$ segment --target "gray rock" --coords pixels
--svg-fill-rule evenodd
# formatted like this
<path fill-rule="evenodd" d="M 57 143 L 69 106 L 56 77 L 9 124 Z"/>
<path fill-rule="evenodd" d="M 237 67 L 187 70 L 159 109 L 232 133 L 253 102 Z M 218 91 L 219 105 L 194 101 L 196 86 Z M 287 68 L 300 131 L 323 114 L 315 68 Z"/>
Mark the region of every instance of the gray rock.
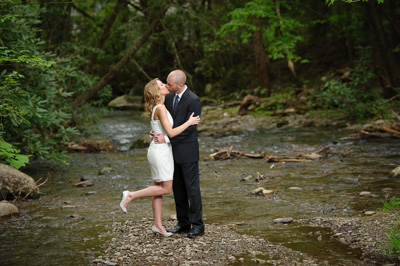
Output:
<path fill-rule="evenodd" d="M 259 187 L 254 190 L 249 192 L 250 195 L 260 195 L 264 196 L 267 195 L 272 194 L 275 192 L 272 190 L 268 190 L 262 187 Z"/>
<path fill-rule="evenodd" d="M 98 174 L 100 175 L 104 175 L 111 172 L 113 169 L 109 167 L 104 167 L 100 169 Z"/>
<path fill-rule="evenodd" d="M 94 185 L 92 181 L 84 181 L 76 183 L 75 182 L 74 186 L 79 187 L 85 187 L 92 186 Z"/>
<path fill-rule="evenodd" d="M 397 178 L 400 177 L 400 166 L 398 166 L 389 173 L 389 176 L 393 178 Z"/>
<path fill-rule="evenodd" d="M 273 220 L 274 223 L 277 224 L 285 224 L 293 222 L 293 218 L 287 217 L 289 218 L 278 218 Z"/>
<path fill-rule="evenodd" d="M 19 212 L 18 208 L 14 205 L 6 201 L 1 201 L 0 204 L 0 217 L 3 217 L 15 214 L 18 214 Z"/>
<path fill-rule="evenodd" d="M 146 148 L 150 145 L 151 140 L 148 134 L 147 134 L 137 139 L 137 140 L 133 142 L 129 148 L 129 150 L 137 149 L 141 149 Z"/>
<path fill-rule="evenodd" d="M 14 195 L 18 195 L 23 196 L 29 194 L 29 198 L 39 198 L 40 194 L 39 189 L 36 183 L 33 178 L 27 175 L 16 169 L 4 164 L 0 164 L 0 200 L 10 198 L 14 196 Z"/>
<path fill-rule="evenodd" d="M 312 153 L 310 154 L 306 154 L 303 156 L 307 159 L 315 160 L 319 160 L 322 159 L 322 156 L 316 153 Z"/>
<path fill-rule="evenodd" d="M 142 97 L 135 97 L 127 95 L 122 95 L 109 102 L 108 106 L 113 108 L 126 109 L 143 109 Z"/>

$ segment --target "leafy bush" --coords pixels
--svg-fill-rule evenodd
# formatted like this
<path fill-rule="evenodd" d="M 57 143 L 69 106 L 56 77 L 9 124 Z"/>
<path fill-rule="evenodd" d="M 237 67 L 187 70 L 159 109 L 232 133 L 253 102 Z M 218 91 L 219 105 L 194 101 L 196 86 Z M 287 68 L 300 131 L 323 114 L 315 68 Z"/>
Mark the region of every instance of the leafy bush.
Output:
<path fill-rule="evenodd" d="M 349 76 L 348 80 L 331 80 L 326 82 L 322 91 L 320 91 L 316 96 L 317 102 L 323 107 L 327 109 L 341 109 L 345 111 L 347 118 L 355 120 L 365 120 L 383 111 L 388 109 L 388 107 L 385 103 L 384 98 L 380 95 L 380 91 L 370 86 L 371 81 L 375 75 L 369 67 L 370 63 L 368 57 L 368 53 L 362 50 L 363 54 L 357 62 L 355 67 L 349 70 Z"/>
<path fill-rule="evenodd" d="M 395 196 L 388 201 L 384 201 L 383 204 L 382 211 L 389 211 L 395 209 L 400 208 L 400 199 Z"/>
<path fill-rule="evenodd" d="M 17 149 L 16 149 L 10 144 L 1 140 L 0 141 L 0 162 L 4 162 L 17 169 L 18 169 L 28 163 L 30 155 L 26 155 L 18 154 L 21 152 Z"/>
<path fill-rule="evenodd" d="M 60 58 L 53 54 L 45 51 L 44 46 L 45 42 L 39 38 L 39 30 L 37 26 L 40 22 L 38 14 L 39 5 L 10 5 L 3 6 L 0 10 L 0 29 L 2 33 L 0 41 L 0 67 L 5 70 L 0 72 L 0 162 L 7 163 L 14 167 L 18 168 L 27 163 L 29 155 L 22 154 L 31 154 L 36 158 L 46 159 L 65 162 L 68 158 L 60 150 L 64 143 L 69 141 L 71 136 L 78 133 L 77 129 L 70 125 L 71 113 L 69 106 L 70 98 L 74 93 L 74 89 L 70 88 L 72 84 L 83 84 L 84 75 L 79 76 L 77 70 L 70 58 L 66 59 Z"/>

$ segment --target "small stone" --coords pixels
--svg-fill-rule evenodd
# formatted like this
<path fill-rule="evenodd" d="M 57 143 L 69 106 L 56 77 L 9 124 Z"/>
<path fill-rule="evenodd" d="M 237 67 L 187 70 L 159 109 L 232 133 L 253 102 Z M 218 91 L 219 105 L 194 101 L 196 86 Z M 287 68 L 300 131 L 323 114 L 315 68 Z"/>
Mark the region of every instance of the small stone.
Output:
<path fill-rule="evenodd" d="M 0 204 L 0 217 L 3 217 L 15 214 L 18 214 L 19 212 L 18 208 L 14 205 L 5 201 L 1 201 Z"/>
<path fill-rule="evenodd" d="M 372 193 L 368 191 L 364 191 L 360 192 L 359 196 L 371 196 Z"/>
<path fill-rule="evenodd" d="M 266 262 L 266 260 L 258 259 L 256 259 L 256 263 L 259 264 L 265 264 Z"/>
<path fill-rule="evenodd" d="M 100 175 L 104 175 L 111 172 L 113 169 L 109 167 L 104 167 L 100 169 L 98 174 Z"/>
<path fill-rule="evenodd" d="M 274 219 L 273 222 L 276 224 L 285 224 L 293 222 L 293 218 L 276 218 L 278 219 Z"/>
<path fill-rule="evenodd" d="M 81 177 L 80 181 L 87 181 L 91 180 L 91 177 L 89 176 L 84 176 L 82 177 Z"/>
<path fill-rule="evenodd" d="M 264 189 L 263 192 L 264 196 L 265 195 L 273 194 L 275 192 L 272 190 L 268 190 Z"/>
<path fill-rule="evenodd" d="M 400 166 L 397 167 L 390 172 L 389 175 L 390 177 L 395 178 L 400 177 Z"/>
<path fill-rule="evenodd" d="M 366 214 L 364 215 L 370 216 L 375 214 L 377 212 L 373 211 L 367 211 L 363 213 Z"/>
<path fill-rule="evenodd" d="M 69 209 L 74 209 L 77 207 L 74 205 L 65 205 L 61 207 L 62 210 Z"/>
<path fill-rule="evenodd" d="M 323 157 L 322 156 L 316 153 L 312 153 L 310 154 L 305 154 L 304 157 L 308 159 L 315 160 L 319 160 Z"/>
<path fill-rule="evenodd" d="M 85 187 L 92 186 L 94 185 L 92 181 L 84 181 L 76 183 L 75 182 L 74 186 L 79 187 Z"/>
<path fill-rule="evenodd" d="M 83 195 L 88 196 L 97 194 L 97 192 L 95 191 L 89 191 L 82 194 Z"/>
<path fill-rule="evenodd" d="M 389 193 L 394 191 L 394 189 L 389 187 L 381 189 L 382 192 L 385 193 Z"/>
<path fill-rule="evenodd" d="M 69 216 L 70 219 L 75 221 L 83 219 L 79 216 L 80 215 L 74 214 Z"/>
<path fill-rule="evenodd" d="M 289 190 L 295 190 L 299 191 L 303 189 L 300 187 L 289 187 Z"/>
<path fill-rule="evenodd" d="M 241 181 L 247 182 L 245 181 L 252 181 L 250 180 L 254 177 L 252 175 L 249 175 L 242 177 Z"/>
<path fill-rule="evenodd" d="M 261 195 L 265 196 L 266 195 L 272 194 L 275 192 L 272 190 L 268 190 L 262 187 L 259 187 L 254 190 L 249 192 L 250 195 Z"/>

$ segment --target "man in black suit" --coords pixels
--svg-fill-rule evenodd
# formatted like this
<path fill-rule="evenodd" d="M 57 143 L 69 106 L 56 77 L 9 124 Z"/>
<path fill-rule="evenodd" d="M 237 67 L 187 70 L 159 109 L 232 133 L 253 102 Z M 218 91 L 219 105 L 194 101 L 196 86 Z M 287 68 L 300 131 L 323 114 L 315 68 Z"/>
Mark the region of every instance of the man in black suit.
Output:
<path fill-rule="evenodd" d="M 175 201 L 178 224 L 174 228 L 166 231 L 176 233 L 188 233 L 188 238 L 194 238 L 204 234 L 205 226 L 202 220 L 202 203 L 200 190 L 199 173 L 199 147 L 197 135 L 197 126 L 191 126 L 181 133 L 181 134 L 170 139 L 172 147 L 174 162 L 173 192 Z M 170 92 L 165 99 L 165 106 L 171 114 L 174 120 L 173 128 L 185 123 L 193 112 L 195 117 L 201 114 L 201 102 L 198 96 L 188 89 L 186 85 L 186 76 L 184 72 L 180 70 L 174 70 L 167 76 L 167 87 Z M 163 142 L 158 136 L 157 139 Z"/>

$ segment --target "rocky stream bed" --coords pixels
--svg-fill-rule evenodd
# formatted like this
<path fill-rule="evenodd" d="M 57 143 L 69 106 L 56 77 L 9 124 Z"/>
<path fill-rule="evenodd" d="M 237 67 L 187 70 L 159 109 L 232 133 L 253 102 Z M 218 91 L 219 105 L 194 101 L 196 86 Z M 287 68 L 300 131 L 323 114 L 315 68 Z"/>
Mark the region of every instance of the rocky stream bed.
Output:
<path fill-rule="evenodd" d="M 113 237 L 109 246 L 102 255 L 93 260 L 93 265 L 253 265 L 257 264 L 280 265 L 330 265 L 329 261 L 321 261 L 306 254 L 269 241 L 262 238 L 235 233 L 234 229 L 238 225 L 207 224 L 205 235 L 194 239 L 187 238 L 185 234 L 174 235 L 168 238 L 153 234 L 150 230 L 153 221 L 144 219 L 136 222 L 130 221 L 123 223 L 117 222 L 113 224 Z M 362 257 L 360 261 L 361 265 L 400 265 L 400 259 L 395 256 L 385 255 L 388 238 L 387 234 L 393 226 L 400 224 L 400 209 L 388 212 L 379 212 L 373 216 L 355 217 L 318 217 L 296 221 L 310 226 L 327 227 L 332 231 L 331 237 L 336 238 L 343 243 L 362 250 Z M 167 228 L 175 225 L 175 221 L 169 220 L 164 222 Z M 324 241 L 321 235 L 317 241 Z"/>

